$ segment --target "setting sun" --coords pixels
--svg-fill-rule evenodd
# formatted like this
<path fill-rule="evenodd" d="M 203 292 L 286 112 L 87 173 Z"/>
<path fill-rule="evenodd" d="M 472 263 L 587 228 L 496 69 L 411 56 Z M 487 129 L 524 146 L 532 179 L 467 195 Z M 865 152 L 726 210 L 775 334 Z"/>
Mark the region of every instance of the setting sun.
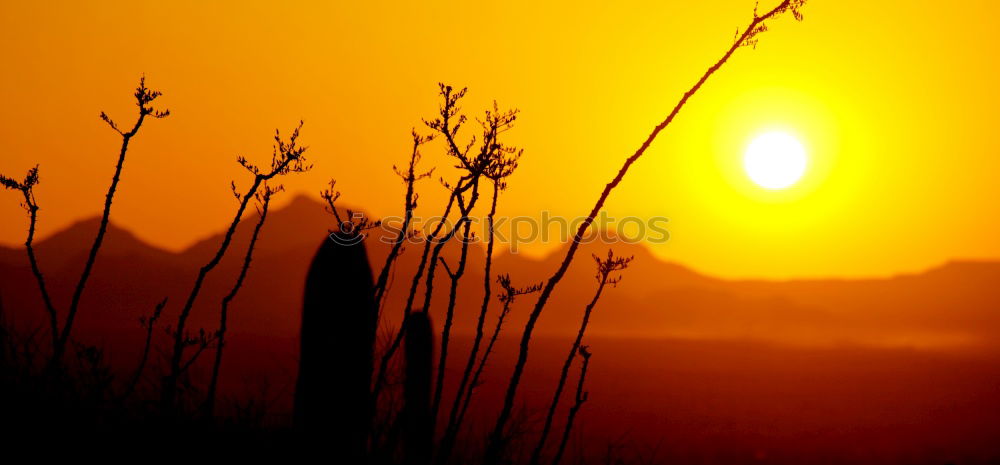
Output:
<path fill-rule="evenodd" d="M 744 167 L 749 177 L 759 186 L 769 189 L 782 189 L 792 186 L 803 176 L 807 164 L 806 153 L 801 143 L 791 135 L 781 132 L 770 132 L 757 136 L 747 147 L 744 158 Z"/>

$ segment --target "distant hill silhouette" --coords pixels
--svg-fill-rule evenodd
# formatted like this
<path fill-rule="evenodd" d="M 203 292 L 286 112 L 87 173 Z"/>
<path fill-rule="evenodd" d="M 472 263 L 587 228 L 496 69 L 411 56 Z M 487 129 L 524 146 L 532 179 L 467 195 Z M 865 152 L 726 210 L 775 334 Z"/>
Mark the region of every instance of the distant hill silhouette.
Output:
<path fill-rule="evenodd" d="M 613 244 L 617 254 L 637 257 L 617 288 L 605 294 L 589 330 L 595 336 L 661 337 L 722 340 L 757 340 L 800 345 L 856 345 L 934 347 L 992 345 L 1000 333 L 1000 294 L 993 291 L 1000 280 L 1000 262 L 954 262 L 922 273 L 882 279 L 761 281 L 757 280 L 730 281 L 709 277 L 654 257 L 642 244 Z M 222 232 L 199 241 L 179 254 L 162 250 L 112 224 L 82 305 L 81 338 L 92 331 L 129 329 L 163 297 L 172 298 L 166 314 L 170 315 L 200 267 L 217 246 Z M 299 195 L 284 208 L 273 211 L 263 232 L 246 286 L 233 305 L 233 332 L 274 337 L 293 337 L 298 329 L 302 289 L 308 263 L 333 220 L 318 201 Z M 574 331 L 581 310 L 594 287 L 592 253 L 606 253 L 609 244 L 585 244 L 540 322 L 539 335 L 563 335 Z M 96 219 L 84 220 L 35 244 L 58 306 L 65 302 L 96 227 Z M 38 293 L 21 248 L 0 248 L 0 295 L 19 321 L 32 321 L 42 315 Z M 243 221 L 235 237 L 231 252 L 206 284 L 205 293 L 193 312 L 194 325 L 211 328 L 222 296 L 234 279 L 254 221 Z M 543 280 L 555 269 L 562 256 L 560 249 L 542 260 L 503 252 L 493 260 L 496 273 L 508 273 L 519 286 Z M 481 292 L 483 249 L 478 244 L 473 247 L 455 322 L 457 332 L 471 332 Z M 413 243 L 404 250 L 385 309 L 392 325 L 397 321 L 422 245 Z M 513 312 L 508 331 L 518 329 L 533 298 L 525 298 Z M 389 246 L 369 239 L 369 252 L 377 271 Z M 435 293 L 434 313 L 445 308 L 446 291 Z M 449 263 L 457 262 L 457 247 L 448 246 L 443 255 Z M 440 290 L 446 287 L 446 273 L 438 273 Z"/>
<path fill-rule="evenodd" d="M 762 281 L 717 279 L 656 258 L 640 245 L 615 244 L 616 254 L 636 256 L 619 287 L 606 291 L 593 316 L 586 341 L 596 355 L 587 381 L 591 399 L 582 412 L 580 430 L 593 453 L 602 455 L 610 440 L 624 440 L 624 453 L 637 454 L 660 450 L 659 457 L 671 463 L 807 463 L 824 456 L 832 463 L 914 463 L 913 456 L 926 463 L 988 463 L 999 456 L 1000 366 L 1000 292 L 1000 262 L 955 262 L 920 273 L 883 279 Z M 305 275 L 311 259 L 332 221 L 319 202 L 300 196 L 284 208 L 270 212 L 247 282 L 231 306 L 226 366 L 219 387 L 222 400 L 252 397 L 270 400 L 275 416 L 290 415 L 297 363 L 299 319 Z M 199 267 L 204 263 L 221 236 L 213 235 L 178 253 L 161 250 L 112 225 L 82 302 L 77 337 L 83 341 L 108 348 L 109 361 L 128 370 L 135 366 L 143 336 L 137 320 L 165 296 L 170 297 L 161 325 L 172 324 Z M 550 396 L 562 358 L 595 285 L 592 253 L 606 253 L 607 244 L 586 244 L 540 320 L 526 372 L 523 401 L 528 411 L 539 411 Z M 64 310 L 96 225 L 88 219 L 35 244 L 57 306 Z M 516 354 L 516 340 L 534 296 L 525 296 L 515 306 L 471 408 L 472 428 L 484 428 L 496 412 Z M 9 317 L 21 328 L 44 327 L 37 288 L 21 248 L 0 248 L 0 294 Z M 240 227 L 229 255 L 208 280 L 189 327 L 214 329 L 221 299 L 234 280 L 253 225 L 253 212 Z M 460 295 L 452 353 L 466 354 L 481 293 L 482 247 L 475 245 Z M 496 273 L 510 273 L 517 286 L 542 281 L 556 268 L 561 252 L 539 259 L 502 253 L 493 260 Z M 385 310 L 390 325 L 398 325 L 401 308 L 421 246 L 414 243 L 402 254 Z M 446 275 L 441 272 L 431 318 L 438 325 L 447 296 Z M 388 246 L 372 240 L 368 249 L 377 270 Z M 457 354 L 446 372 L 446 396 L 457 384 Z M 161 363 L 167 338 L 162 325 L 152 360 Z M 192 368 L 192 376 L 207 376 L 204 360 Z M 442 255 L 454 264 L 457 250 L 449 246 Z M 158 380 L 153 368 L 145 386 Z"/>

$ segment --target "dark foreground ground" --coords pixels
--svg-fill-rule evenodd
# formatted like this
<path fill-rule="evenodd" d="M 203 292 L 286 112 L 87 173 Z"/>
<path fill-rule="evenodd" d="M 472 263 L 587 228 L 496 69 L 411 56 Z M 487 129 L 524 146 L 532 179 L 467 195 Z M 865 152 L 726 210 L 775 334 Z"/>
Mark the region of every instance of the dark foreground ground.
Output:
<path fill-rule="evenodd" d="M 589 457 L 588 463 L 605 463 L 605 456 L 627 463 L 724 464 L 1000 464 L 1000 353 L 989 351 L 926 351 L 892 348 L 810 348 L 781 346 L 764 343 L 594 338 L 587 341 L 594 353 L 587 382 L 590 398 L 581 412 L 571 448 L 574 456 Z M 228 366 L 227 393 L 270 398 L 269 422 L 279 425 L 287 422 L 294 376 L 294 340 L 242 341 L 236 337 L 231 347 L 242 347 Z M 521 427 L 528 438 L 538 427 L 570 340 L 538 339 L 533 347 L 524 383 Z M 472 438 L 482 437 L 482 428 L 493 419 L 515 354 L 516 340 L 502 340 L 475 405 Z M 461 354 L 469 340 L 460 337 L 454 346 Z M 575 385 L 576 366 L 570 378 Z"/>
<path fill-rule="evenodd" d="M 782 346 L 765 343 L 591 338 L 588 342 L 593 353 L 587 386 L 590 396 L 579 417 L 567 463 L 784 464 L 1000 464 L 1000 353 L 985 350 L 957 352 L 861 347 L 813 348 Z M 139 451 L 184 456 L 207 447 L 233 456 L 261 454 L 294 457 L 302 451 L 288 427 L 295 372 L 295 339 L 232 337 L 222 390 L 227 415 L 263 415 L 262 426 L 248 428 L 237 423 L 215 428 L 180 420 L 173 429 L 151 429 L 128 417 L 99 427 L 73 423 L 71 414 L 53 424 L 5 425 L 1 435 L 6 451 L 22 447 L 64 454 L 65 434 L 74 436 L 73 449 L 81 453 Z M 521 393 L 524 400 L 516 424 L 526 444 L 539 427 L 545 402 L 549 399 L 570 340 L 538 339 L 534 345 Z M 488 423 L 493 421 L 513 358 L 516 340 L 502 339 L 473 409 L 465 454 L 472 457 Z M 453 347 L 461 355 L 470 339 L 460 336 Z M 454 389 L 457 368 L 449 371 L 448 389 Z M 19 401 L 6 393 L 8 408 Z M 563 418 L 569 401 L 567 396 L 559 415 Z M 570 380 L 575 386 L 576 366 Z"/>

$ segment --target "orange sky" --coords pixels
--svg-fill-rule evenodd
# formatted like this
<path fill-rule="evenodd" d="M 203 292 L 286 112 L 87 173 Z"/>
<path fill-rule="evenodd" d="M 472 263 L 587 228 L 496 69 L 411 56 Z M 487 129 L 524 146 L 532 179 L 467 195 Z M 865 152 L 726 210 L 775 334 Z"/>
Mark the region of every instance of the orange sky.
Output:
<path fill-rule="evenodd" d="M 134 117 L 130 91 L 143 71 L 174 115 L 147 124 L 131 149 L 111 219 L 151 242 L 177 250 L 223 227 L 234 208 L 228 181 L 248 182 L 234 157 L 267 160 L 273 128 L 289 129 L 301 117 L 315 170 L 284 182 L 290 190 L 314 194 L 335 176 L 347 202 L 382 216 L 400 213 L 402 191 L 390 165 L 406 161 L 410 128 L 435 112 L 438 80 L 471 88 L 465 107 L 472 116 L 493 99 L 523 111 L 511 139 L 527 151 L 500 208 L 501 214 L 538 216 L 541 210 L 572 216 L 584 214 L 611 175 L 698 76 L 726 49 L 737 27 L 749 22 L 752 0 L 692 2 L 597 2 L 409 3 L 391 7 L 357 2 L 172 2 L 161 6 L 128 2 L 6 2 L 0 6 L 0 43 L 4 64 L 0 73 L 0 173 L 18 176 L 40 162 L 43 183 L 37 188 L 42 236 L 99 212 L 120 141 L 96 116 L 103 110 L 125 125 Z M 611 216 L 669 216 L 672 240 L 652 248 L 657 255 L 712 274 L 729 277 L 865 276 L 919 270 L 953 258 L 999 258 L 997 123 L 996 5 L 980 0 L 945 9 L 940 2 L 811 1 L 805 8 L 806 21 L 774 20 L 756 50 L 744 49 L 703 88 L 614 193 L 607 207 Z M 766 192 L 747 181 L 739 160 L 752 136 L 779 127 L 799 137 L 809 152 L 810 168 L 800 185 L 780 193 Z M 0 243 L 23 242 L 26 221 L 14 192 L 0 196 Z M 421 184 L 424 214 L 436 213 L 443 190 L 432 181 Z M 426 165 L 446 165 L 439 145 L 427 147 Z M 538 255 L 552 246 L 538 245 L 527 251 Z"/>

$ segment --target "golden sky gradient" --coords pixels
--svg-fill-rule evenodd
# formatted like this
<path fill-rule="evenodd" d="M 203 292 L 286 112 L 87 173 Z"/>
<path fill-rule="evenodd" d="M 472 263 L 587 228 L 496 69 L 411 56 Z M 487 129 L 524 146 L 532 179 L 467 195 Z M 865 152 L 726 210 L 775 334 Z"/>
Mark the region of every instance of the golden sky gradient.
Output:
<path fill-rule="evenodd" d="M 141 73 L 165 96 L 156 103 L 173 111 L 171 118 L 149 121 L 131 147 L 111 219 L 153 243 L 177 250 L 224 227 L 235 207 L 228 181 L 248 182 L 234 157 L 266 161 L 274 128 L 290 129 L 301 117 L 315 170 L 284 181 L 289 190 L 316 194 L 334 176 L 347 201 L 380 216 L 400 213 L 403 188 L 389 168 L 407 160 L 410 128 L 437 111 L 436 82 L 470 87 L 464 109 L 474 116 L 494 99 L 523 111 L 510 140 L 525 148 L 525 158 L 500 206 L 500 214 L 537 216 L 543 210 L 570 217 L 585 214 L 606 182 L 680 96 L 729 45 L 735 30 L 749 22 L 753 0 L 692 2 L 408 2 L 393 6 L 362 2 L 4 2 L 0 7 L 0 102 L 0 173 L 19 176 L 36 162 L 41 165 L 39 234 L 48 235 L 82 218 L 99 214 L 120 140 L 97 116 L 102 109 L 122 124 L 131 124 L 135 112 L 130 93 Z M 711 274 L 728 277 L 872 276 L 920 270 L 954 258 L 1000 258 L 997 116 L 1000 43 L 995 37 L 997 5 L 977 0 L 952 9 L 938 2 L 811 1 L 800 24 L 787 17 L 771 22 L 756 49 L 742 49 L 689 104 L 613 194 L 607 208 L 610 216 L 669 216 L 670 242 L 652 247 L 657 255 Z M 753 185 L 742 172 L 742 152 L 753 136 L 776 128 L 797 135 L 811 156 L 804 181 L 787 191 L 767 192 Z M 22 243 L 27 223 L 14 192 L 0 196 L 0 243 Z M 423 182 L 421 204 L 425 215 L 436 213 L 444 191 L 434 182 Z M 438 144 L 426 148 L 425 166 L 448 165 Z M 529 248 L 528 253 L 544 253 L 552 244 Z"/>

